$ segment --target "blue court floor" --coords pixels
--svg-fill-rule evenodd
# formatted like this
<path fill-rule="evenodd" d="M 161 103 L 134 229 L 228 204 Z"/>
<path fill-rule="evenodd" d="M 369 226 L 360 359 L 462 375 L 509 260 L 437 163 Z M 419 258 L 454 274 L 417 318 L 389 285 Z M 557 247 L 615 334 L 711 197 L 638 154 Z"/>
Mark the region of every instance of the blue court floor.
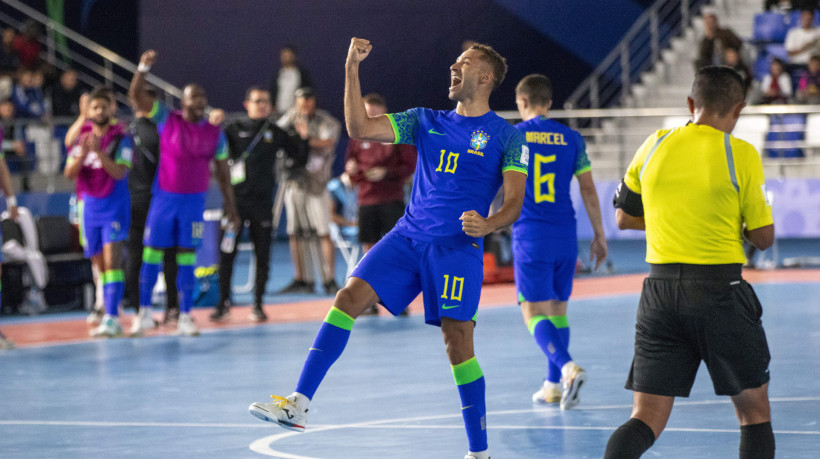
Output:
<path fill-rule="evenodd" d="M 421 315 L 404 318 L 368 317 L 357 319 L 347 350 L 333 367 L 313 400 L 306 433 L 289 432 L 249 416 L 246 406 L 274 394 L 290 394 L 319 323 L 311 322 L 212 330 L 195 339 L 163 336 L 24 348 L 0 353 L 0 458 L 256 458 L 462 458 L 467 449 L 460 413 L 460 404 L 438 328 L 424 325 Z M 529 400 L 544 376 L 545 360 L 523 325 L 517 305 L 483 310 L 479 314 L 476 351 L 487 380 L 488 433 L 492 458 L 601 458 L 610 433 L 630 416 L 631 393 L 622 388 L 631 358 L 637 294 L 571 301 L 569 317 L 572 328 L 571 353 L 590 374 L 582 393 L 579 407 L 562 413 L 557 407 L 534 406 Z M 778 458 L 816 458 L 820 453 L 820 316 L 818 283 L 757 284 L 772 355 L 770 392 Z M 644 458 L 737 458 L 738 427 L 730 401 L 715 396 L 703 367 L 689 399 L 679 399 L 666 430 Z"/>

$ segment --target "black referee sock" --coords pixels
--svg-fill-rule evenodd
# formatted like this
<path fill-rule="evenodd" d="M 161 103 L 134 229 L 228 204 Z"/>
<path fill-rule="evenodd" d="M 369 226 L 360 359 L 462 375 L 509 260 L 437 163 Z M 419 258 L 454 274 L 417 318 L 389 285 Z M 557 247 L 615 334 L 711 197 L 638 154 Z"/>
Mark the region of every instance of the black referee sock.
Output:
<path fill-rule="evenodd" d="M 628 459 L 639 458 L 645 451 L 651 447 L 655 440 L 655 435 L 651 428 L 641 420 L 632 417 L 631 419 L 618 428 L 609 439 L 605 453 L 604 459 Z"/>
<path fill-rule="evenodd" d="M 758 424 L 741 426 L 740 429 L 741 435 L 740 439 L 739 456 L 740 459 L 765 459 L 774 458 L 775 454 L 775 441 L 770 421 Z"/>

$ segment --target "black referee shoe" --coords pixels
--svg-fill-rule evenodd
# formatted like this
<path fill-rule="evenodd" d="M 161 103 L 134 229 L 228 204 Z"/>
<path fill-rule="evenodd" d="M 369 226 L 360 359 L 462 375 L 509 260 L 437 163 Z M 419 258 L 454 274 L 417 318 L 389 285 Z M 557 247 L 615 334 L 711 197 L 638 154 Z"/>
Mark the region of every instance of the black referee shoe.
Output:
<path fill-rule="evenodd" d="M 214 311 L 209 317 L 212 322 L 222 322 L 227 321 L 230 317 L 230 309 L 229 311 L 230 303 L 229 299 L 219 302 Z"/>

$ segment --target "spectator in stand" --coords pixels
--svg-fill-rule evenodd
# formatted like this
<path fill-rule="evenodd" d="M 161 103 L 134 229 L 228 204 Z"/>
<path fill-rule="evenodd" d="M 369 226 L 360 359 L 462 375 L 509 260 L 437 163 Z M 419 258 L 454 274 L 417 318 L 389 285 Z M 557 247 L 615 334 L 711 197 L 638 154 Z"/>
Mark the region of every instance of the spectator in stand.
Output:
<path fill-rule="evenodd" d="M 18 207 L 13 185 L 10 178 L 10 174 L 4 159 L 4 153 L 0 151 L 0 186 L 6 199 L 6 207 L 8 211 L 9 218 L 17 221 L 18 215 Z M 13 349 L 15 346 L 14 342 L 6 338 L 0 330 L 0 350 L 4 350 Z M 2 270 L 2 251 L 0 251 L 0 273 Z M 2 131 L 0 134 L 0 144 L 3 140 Z M 2 295 L 0 295 L 0 307 L 2 306 L 1 301 Z M 0 235 L 0 241 L 2 241 L 2 235 Z M 3 289 L 0 284 L 0 291 Z"/>
<path fill-rule="evenodd" d="M 10 99 L 14 102 L 17 115 L 21 118 L 38 119 L 42 119 L 47 113 L 47 107 L 44 93 L 42 89 L 43 83 L 43 75 L 41 71 L 24 68 L 20 69 L 18 82 L 15 86 Z"/>
<path fill-rule="evenodd" d="M 798 84 L 796 98 L 799 103 L 810 104 L 820 104 L 820 55 L 813 55 L 810 59 L 808 65 L 808 70 L 802 74 Z"/>
<path fill-rule="evenodd" d="M 40 61 L 41 45 L 39 41 L 40 29 L 37 23 L 33 20 L 28 20 L 23 26 L 20 34 L 16 36 L 13 43 L 14 47 L 18 54 L 20 59 L 20 64 L 27 69 L 34 69 L 39 65 Z"/>
<path fill-rule="evenodd" d="M 20 65 L 20 60 L 19 55 L 14 46 L 14 41 L 17 36 L 16 31 L 12 28 L 5 28 L 2 32 L 2 40 L 0 43 L 0 75 L 7 76 L 13 76 L 16 72 Z"/>
<path fill-rule="evenodd" d="M 738 49 L 734 48 L 727 48 L 724 52 L 724 64 L 730 67 L 740 74 L 743 79 L 747 95 L 753 83 L 753 75 L 751 70 L 747 64 L 744 61 Z"/>
<path fill-rule="evenodd" d="M 415 147 L 408 145 L 397 145 L 351 139 L 347 147 L 345 168 L 351 179 L 359 188 L 358 202 L 359 206 L 359 239 L 366 252 L 391 230 L 395 224 L 404 214 L 404 201 L 403 184 L 415 169 L 417 152 Z M 377 94 L 368 94 L 363 97 L 368 116 L 372 118 L 388 113 L 384 98 Z"/>
<path fill-rule="evenodd" d="M 703 9 L 703 17 L 705 29 L 703 38 L 700 43 L 697 57 L 695 63 L 695 69 L 696 71 L 702 67 L 713 65 L 723 65 L 723 61 L 724 51 L 729 48 L 741 50 L 743 42 L 730 28 L 720 28 L 717 15 L 715 8 L 708 7 Z"/>
<path fill-rule="evenodd" d="M 811 56 L 820 52 L 820 28 L 813 27 L 814 15 L 814 9 L 802 9 L 800 15 L 800 22 L 799 27 L 790 28 L 785 38 L 784 45 L 789 57 L 789 73 L 796 75 L 798 71 L 806 69 Z"/>
<path fill-rule="evenodd" d="M 304 68 L 299 65 L 297 51 L 295 45 L 287 45 L 280 50 L 280 68 L 272 77 L 269 86 L 271 97 L 274 104 L 275 113 L 281 116 L 294 106 L 296 97 L 294 92 L 299 88 L 312 86 L 311 80 Z"/>
<path fill-rule="evenodd" d="M 770 68 L 769 73 L 764 76 L 760 88 L 761 94 L 755 103 L 759 104 L 784 104 L 788 103 L 792 95 L 792 82 L 790 77 L 785 70 L 785 64 L 780 58 L 774 58 L 770 64 Z"/>
<path fill-rule="evenodd" d="M 82 90 L 79 84 L 76 70 L 69 68 L 61 74 L 58 84 L 53 87 L 51 91 L 52 114 L 56 117 L 77 117 L 79 114 L 79 100 L 82 94 Z"/>
<path fill-rule="evenodd" d="M 764 0 L 764 10 L 786 13 L 796 10 L 807 9 L 818 9 L 818 0 Z"/>
<path fill-rule="evenodd" d="M 19 164 L 18 168 L 21 181 L 21 190 L 25 192 L 30 191 L 29 176 L 31 165 L 27 157 L 26 143 L 18 138 L 18 134 L 15 123 L 15 109 L 14 104 L 7 100 L 0 103 L 0 135 L 2 139 L 2 143 L 0 147 L 0 156 L 5 156 L 11 154 L 11 156 L 7 156 L 7 162 Z"/>
<path fill-rule="evenodd" d="M 340 133 L 341 123 L 327 112 L 317 108 L 316 98 L 312 88 L 302 87 L 296 91 L 296 105 L 278 120 L 279 127 L 287 131 L 293 129 L 297 123 L 304 121 L 308 123 L 309 153 L 307 163 L 301 174 L 290 176 L 286 184 L 285 205 L 291 254 L 294 265 L 294 280 L 279 293 L 313 293 L 312 270 L 307 268 L 310 264 L 309 239 L 316 235 L 319 239 L 321 248 L 320 262 L 323 281 L 323 289 L 326 294 L 334 294 L 339 290 L 335 280 L 335 249 L 329 234 L 329 220 L 330 198 L 327 185 L 331 177 L 331 170 Z"/>

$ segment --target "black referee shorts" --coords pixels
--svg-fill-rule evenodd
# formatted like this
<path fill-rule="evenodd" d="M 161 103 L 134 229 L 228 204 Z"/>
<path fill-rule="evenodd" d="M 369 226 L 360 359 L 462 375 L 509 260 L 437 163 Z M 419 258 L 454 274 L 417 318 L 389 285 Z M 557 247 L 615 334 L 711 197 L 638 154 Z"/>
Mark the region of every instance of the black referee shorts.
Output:
<path fill-rule="evenodd" d="M 741 278 L 741 265 L 703 265 L 666 264 L 651 266 L 650 275 L 644 281 L 637 316 L 634 358 L 626 384 L 627 389 L 656 395 L 688 397 L 701 360 L 705 362 L 717 395 L 736 395 L 745 389 L 759 387 L 768 382 L 770 355 L 761 320 L 762 308 L 751 286 Z"/>

